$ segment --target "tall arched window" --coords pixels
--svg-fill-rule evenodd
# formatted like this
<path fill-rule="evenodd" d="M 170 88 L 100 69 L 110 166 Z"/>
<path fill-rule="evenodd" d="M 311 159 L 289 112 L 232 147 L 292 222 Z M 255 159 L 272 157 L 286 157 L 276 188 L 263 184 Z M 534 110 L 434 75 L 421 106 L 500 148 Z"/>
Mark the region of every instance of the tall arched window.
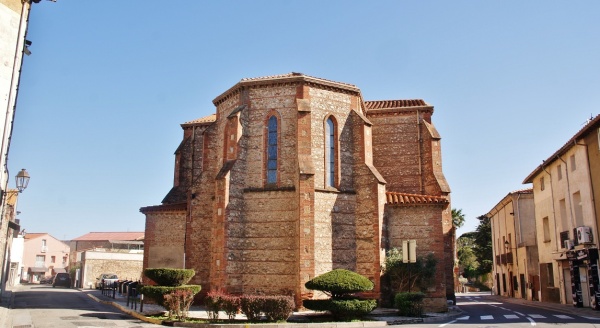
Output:
<path fill-rule="evenodd" d="M 277 117 L 274 115 L 269 118 L 268 122 L 267 145 L 267 168 L 266 172 L 267 180 L 267 184 L 272 184 L 277 183 L 277 178 L 278 144 L 278 124 Z"/>
<path fill-rule="evenodd" d="M 336 148 L 335 127 L 335 123 L 332 117 L 329 117 L 326 122 L 326 133 L 325 137 L 326 141 L 325 144 L 326 170 L 326 185 L 331 187 L 335 187 L 336 165 L 335 166 L 336 156 Z"/>

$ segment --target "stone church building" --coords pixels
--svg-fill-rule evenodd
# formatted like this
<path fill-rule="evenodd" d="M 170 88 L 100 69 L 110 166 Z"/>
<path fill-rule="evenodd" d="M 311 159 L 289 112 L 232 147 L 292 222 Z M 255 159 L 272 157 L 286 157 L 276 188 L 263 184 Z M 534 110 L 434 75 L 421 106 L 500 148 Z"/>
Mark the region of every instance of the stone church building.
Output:
<path fill-rule="evenodd" d="M 422 100 L 365 101 L 359 88 L 353 85 L 295 73 L 244 79 L 214 99 L 215 114 L 182 124 L 183 139 L 175 153 L 174 185 L 160 204 L 139 209 L 146 216 L 144 268 L 165 267 L 195 269 L 196 274 L 191 283 L 202 285 L 203 293 L 216 288 L 231 293 L 293 294 L 297 303 L 314 295 L 303 286 L 306 281 L 336 268 L 345 268 L 366 276 L 376 284 L 371 296 L 380 297 L 382 264 L 387 250 L 402 247 L 403 240 L 416 240 L 417 257 L 433 253 L 438 261 L 435 285 L 428 289 L 428 309 L 446 310 L 446 294 L 453 294 L 453 246 L 454 234 L 450 210 L 449 187 L 442 172 L 440 137 L 432 122 L 433 107 Z"/>

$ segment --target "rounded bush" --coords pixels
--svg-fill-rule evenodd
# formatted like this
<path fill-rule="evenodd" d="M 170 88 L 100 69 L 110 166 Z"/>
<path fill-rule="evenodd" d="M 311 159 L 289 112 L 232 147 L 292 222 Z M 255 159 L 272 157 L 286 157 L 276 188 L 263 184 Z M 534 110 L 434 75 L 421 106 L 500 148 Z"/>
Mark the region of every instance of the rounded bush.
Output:
<path fill-rule="evenodd" d="M 195 274 L 195 270 L 191 269 L 184 269 L 162 268 L 148 268 L 144 270 L 144 275 L 154 281 L 157 285 L 162 286 L 172 286 L 170 287 L 181 286 L 187 284 Z"/>
<path fill-rule="evenodd" d="M 305 283 L 305 287 L 309 289 L 323 291 L 331 295 L 332 299 L 340 298 L 353 293 L 372 290 L 374 288 L 374 284 L 367 278 L 361 275 L 351 271 L 343 269 L 336 269 L 316 277 Z"/>
<path fill-rule="evenodd" d="M 354 299 L 337 300 L 333 299 L 327 299 L 325 300 L 304 300 L 303 305 L 305 308 L 316 311 L 328 311 L 337 319 L 352 319 L 359 318 L 373 311 L 377 306 L 376 300 L 370 299 L 366 300 Z"/>
<path fill-rule="evenodd" d="M 165 307 L 164 300 L 164 295 L 170 294 L 172 292 L 178 290 L 190 290 L 195 296 L 201 289 L 201 285 L 184 285 L 182 286 L 175 286 L 177 287 L 169 286 L 144 286 L 140 289 L 140 293 L 146 297 L 154 301 L 159 305 Z"/>

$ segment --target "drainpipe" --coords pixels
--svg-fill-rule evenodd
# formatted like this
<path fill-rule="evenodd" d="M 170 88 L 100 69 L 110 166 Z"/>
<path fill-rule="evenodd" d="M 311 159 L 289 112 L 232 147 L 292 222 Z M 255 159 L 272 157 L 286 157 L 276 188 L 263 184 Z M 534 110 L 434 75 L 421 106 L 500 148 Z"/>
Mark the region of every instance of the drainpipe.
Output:
<path fill-rule="evenodd" d="M 518 247 L 519 243 L 522 243 L 521 228 L 520 212 L 519 205 L 519 200 L 521 196 L 521 192 L 517 194 L 516 203 L 516 212 L 514 206 L 513 207 L 513 221 L 516 218 L 518 221 L 518 228 L 519 240 L 518 244 L 515 235 L 515 242 L 516 243 L 515 248 L 515 260 L 517 264 L 517 268 L 519 268 L 518 255 Z M 516 226 L 515 229 L 517 228 Z"/>

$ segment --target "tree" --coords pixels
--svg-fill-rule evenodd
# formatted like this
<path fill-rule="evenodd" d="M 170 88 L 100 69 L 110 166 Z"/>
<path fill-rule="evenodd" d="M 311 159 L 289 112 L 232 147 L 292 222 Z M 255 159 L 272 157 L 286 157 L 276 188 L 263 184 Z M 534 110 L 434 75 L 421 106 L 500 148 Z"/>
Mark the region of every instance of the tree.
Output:
<path fill-rule="evenodd" d="M 475 247 L 473 251 L 478 260 L 480 265 L 479 270 L 480 273 L 488 273 L 492 271 L 493 257 L 492 241 L 491 224 L 491 219 L 484 215 L 477 217 L 480 222 L 476 229 L 475 234 Z"/>
<path fill-rule="evenodd" d="M 473 277 L 491 272 L 493 260 L 491 229 L 491 224 L 490 219 L 483 215 L 477 218 L 480 222 L 475 231 L 465 233 L 458 238 L 457 243 L 457 256 L 465 277 Z"/>
<path fill-rule="evenodd" d="M 465 219 L 465 215 L 462 213 L 462 209 L 457 209 L 453 208 L 451 211 L 452 217 L 453 226 L 457 228 L 463 227 Z"/>

